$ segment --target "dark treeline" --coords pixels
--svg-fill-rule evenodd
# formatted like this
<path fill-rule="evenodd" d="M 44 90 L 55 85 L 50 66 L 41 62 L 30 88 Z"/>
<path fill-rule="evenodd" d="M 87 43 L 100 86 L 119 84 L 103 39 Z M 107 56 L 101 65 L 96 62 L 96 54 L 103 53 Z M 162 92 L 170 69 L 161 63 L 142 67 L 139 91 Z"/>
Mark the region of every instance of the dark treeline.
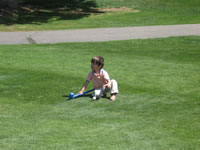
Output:
<path fill-rule="evenodd" d="M 23 5 L 32 4 L 30 5 L 35 5 L 47 8 L 54 8 L 63 7 L 67 9 L 73 10 L 78 9 L 88 10 L 93 7 L 96 7 L 96 3 L 94 1 L 88 0 L 43 0 L 45 1 L 41 0 L 21 0 L 21 4 Z"/>
<path fill-rule="evenodd" d="M 84 10 L 88 10 L 96 7 L 96 3 L 94 1 L 90 0 L 0 0 L 0 8 L 17 8 L 21 6 L 27 5 L 38 6 L 44 8 L 56 8 L 60 7 L 71 10 L 80 9 Z"/>
<path fill-rule="evenodd" d="M 100 13 L 94 8 L 97 8 L 96 2 L 93 0 L 0 0 L 0 24 L 12 25 L 13 24 L 38 24 L 46 22 L 51 18 L 57 18 L 57 20 L 60 20 L 77 19 L 88 16 L 91 13 Z"/>

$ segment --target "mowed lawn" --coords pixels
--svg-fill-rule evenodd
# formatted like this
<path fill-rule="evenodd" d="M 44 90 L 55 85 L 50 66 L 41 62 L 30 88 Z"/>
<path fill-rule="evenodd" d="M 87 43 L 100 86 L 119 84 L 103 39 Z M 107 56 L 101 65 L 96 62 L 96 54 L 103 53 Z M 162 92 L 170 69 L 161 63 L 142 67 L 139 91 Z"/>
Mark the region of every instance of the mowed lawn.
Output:
<path fill-rule="evenodd" d="M 54 150 L 58 149 L 75 150 L 81 149 L 86 150 L 102 149 L 103 150 L 123 150 L 127 149 L 142 150 L 196 150 L 200 149 L 200 41 L 200 37 L 190 36 L 192 37 L 178 37 L 157 39 L 86 43 L 70 43 L 38 45 L 8 45 L 0 46 L 0 150 Z M 115 102 L 111 102 L 108 98 L 103 98 L 98 101 L 93 101 L 88 97 L 83 97 L 69 101 L 64 96 L 71 92 L 78 93 L 90 70 L 90 62 L 91 56 L 100 55 L 105 57 L 105 68 L 109 73 L 110 77 L 118 81 L 120 93 Z M 91 84 L 88 89 L 92 88 Z"/>
<path fill-rule="evenodd" d="M 75 9 L 69 10 L 67 6 L 63 8 L 55 9 L 57 8 L 52 9 L 42 8 L 35 6 L 26 5 L 22 7 L 19 10 L 7 13 L 2 10 L 0 13 L 0 31 L 19 31 L 52 30 L 91 28 L 116 27 L 135 26 L 160 25 L 188 24 L 200 24 L 200 0 L 86 0 L 77 0 L 76 4 L 74 4 Z M 88 3 L 86 2 L 94 4 L 90 11 L 86 11 L 81 8 L 81 4 Z"/>

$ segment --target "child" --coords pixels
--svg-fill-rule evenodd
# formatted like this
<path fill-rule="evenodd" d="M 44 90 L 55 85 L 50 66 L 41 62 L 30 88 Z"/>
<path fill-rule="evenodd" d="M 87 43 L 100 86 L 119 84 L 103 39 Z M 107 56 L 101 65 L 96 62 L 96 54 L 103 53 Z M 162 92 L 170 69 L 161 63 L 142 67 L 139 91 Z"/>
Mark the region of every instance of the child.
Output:
<path fill-rule="evenodd" d="M 91 66 L 92 72 L 89 73 L 87 79 L 83 85 L 81 90 L 80 90 L 79 94 L 82 94 L 86 88 L 88 84 L 92 79 L 93 82 L 93 86 L 95 90 L 94 91 L 93 96 L 93 100 L 99 99 L 101 97 L 105 97 L 107 92 L 110 92 L 111 94 L 110 100 L 113 101 L 116 99 L 116 95 L 119 93 L 118 90 L 118 86 L 116 80 L 110 80 L 108 73 L 103 69 L 104 63 L 104 58 L 100 56 L 96 56 L 91 59 Z"/>

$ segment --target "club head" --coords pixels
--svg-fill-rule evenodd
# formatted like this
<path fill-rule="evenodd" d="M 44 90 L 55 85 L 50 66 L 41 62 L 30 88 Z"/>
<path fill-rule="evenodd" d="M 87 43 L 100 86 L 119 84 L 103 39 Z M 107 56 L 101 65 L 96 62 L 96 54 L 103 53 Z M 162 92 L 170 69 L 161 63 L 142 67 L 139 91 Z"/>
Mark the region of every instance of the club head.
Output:
<path fill-rule="evenodd" d="M 69 93 L 69 97 L 68 95 L 69 100 L 73 99 L 74 93 L 70 92 L 72 93 Z"/>

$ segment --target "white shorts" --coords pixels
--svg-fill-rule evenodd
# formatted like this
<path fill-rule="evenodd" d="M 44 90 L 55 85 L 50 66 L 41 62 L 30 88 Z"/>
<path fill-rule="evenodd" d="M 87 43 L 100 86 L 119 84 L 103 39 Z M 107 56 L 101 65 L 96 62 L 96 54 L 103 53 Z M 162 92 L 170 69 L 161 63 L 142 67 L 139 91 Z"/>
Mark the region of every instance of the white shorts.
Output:
<path fill-rule="evenodd" d="M 99 98 L 103 96 L 103 95 L 108 93 L 109 91 L 111 95 L 114 94 L 118 94 L 119 93 L 118 89 L 118 85 L 116 80 L 111 80 L 111 87 L 109 88 L 105 87 L 99 88 L 94 90 L 93 96 L 97 98 Z"/>

